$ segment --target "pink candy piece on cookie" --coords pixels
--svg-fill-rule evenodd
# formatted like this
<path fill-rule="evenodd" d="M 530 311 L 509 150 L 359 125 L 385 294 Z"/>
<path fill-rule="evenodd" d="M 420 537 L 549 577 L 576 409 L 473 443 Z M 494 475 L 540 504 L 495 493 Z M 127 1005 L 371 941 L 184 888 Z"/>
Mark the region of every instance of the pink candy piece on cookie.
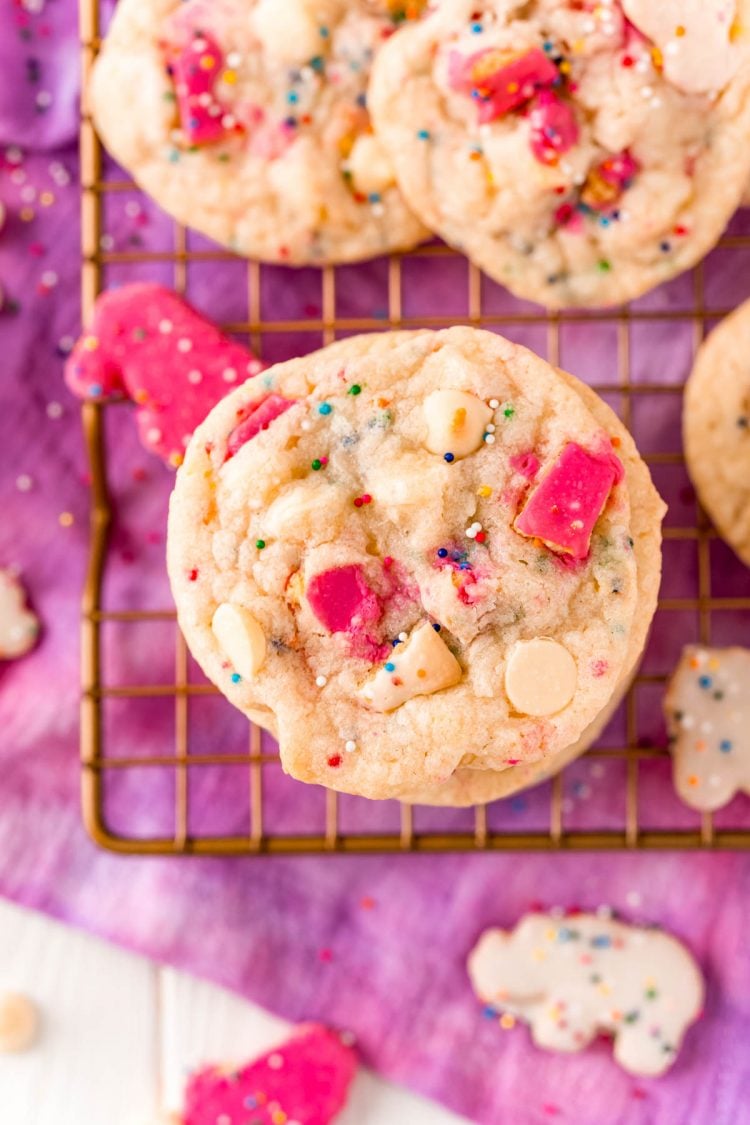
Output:
<path fill-rule="evenodd" d="M 318 620 L 331 632 L 354 632 L 359 628 L 380 619 L 382 612 L 380 600 L 367 583 L 362 568 L 355 564 L 332 569 L 316 575 L 309 584 L 306 593 L 308 602 Z"/>
<path fill-rule="evenodd" d="M 531 148 L 534 156 L 539 162 L 550 165 L 555 164 L 561 155 L 569 151 L 578 141 L 579 131 L 573 110 L 570 104 L 562 100 L 549 90 L 543 90 L 535 100 L 528 114 Z"/>
<path fill-rule="evenodd" d="M 221 50 L 211 37 L 203 33 L 196 33 L 194 37 L 171 62 L 170 69 L 174 79 L 181 128 L 187 141 L 193 145 L 210 144 L 222 138 L 227 131 L 227 111 L 212 92 L 222 70 L 223 55 Z M 229 129 L 236 128 L 233 119 Z"/>
<path fill-rule="evenodd" d="M 101 398 L 122 393 L 137 403 L 139 428 L 144 445 L 175 467 L 181 463 L 188 439 L 212 407 L 235 385 L 258 373 L 264 366 L 251 352 L 225 335 L 172 291 L 156 284 L 138 283 L 104 293 L 97 301 L 91 328 L 77 343 L 66 364 L 65 377 L 70 390 L 81 398 Z"/>
<path fill-rule="evenodd" d="M 294 400 L 286 399 L 276 394 L 270 394 L 264 398 L 250 404 L 244 409 L 236 427 L 230 434 L 227 445 L 226 459 L 233 457 L 242 446 L 268 428 L 272 421 L 288 410 L 294 404 Z"/>
<path fill-rule="evenodd" d="M 345 1105 L 349 1086 L 356 1072 L 356 1056 L 352 1049 L 344 1045 L 336 1034 L 319 1025 L 306 1025 L 299 1028 L 294 1036 L 277 1049 L 269 1052 L 254 1062 L 232 1072 L 220 1067 L 207 1067 L 191 1077 L 186 1091 L 182 1125 L 276 1125 L 281 1122 L 300 1125 L 329 1125 Z"/>
<path fill-rule="evenodd" d="M 514 524 L 515 530 L 527 537 L 539 539 L 552 550 L 565 554 L 576 560 L 582 560 L 588 556 L 592 531 L 604 509 L 613 486 L 622 479 L 623 471 L 621 464 L 614 454 L 594 455 L 575 443 L 569 443 L 533 490 Z"/>
<path fill-rule="evenodd" d="M 590 171 L 581 193 L 581 201 L 592 210 L 603 211 L 615 205 L 630 185 L 640 170 L 638 162 L 627 150 L 606 159 Z"/>
<path fill-rule="evenodd" d="M 463 58 L 455 52 L 449 60 L 451 85 L 455 88 L 471 95 L 477 101 L 479 122 L 487 123 L 525 105 L 539 90 L 553 85 L 559 78 L 558 69 L 540 48 L 536 48 L 515 57 L 506 51 L 490 48 Z"/>

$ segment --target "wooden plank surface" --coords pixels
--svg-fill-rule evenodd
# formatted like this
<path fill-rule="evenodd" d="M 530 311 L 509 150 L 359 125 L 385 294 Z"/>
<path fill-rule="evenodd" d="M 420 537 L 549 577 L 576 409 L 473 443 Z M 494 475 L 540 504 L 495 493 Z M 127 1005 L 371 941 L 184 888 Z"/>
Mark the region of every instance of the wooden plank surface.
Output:
<path fill-rule="evenodd" d="M 171 969 L 163 968 L 44 918 L 0 901 L 0 991 L 23 991 L 37 1003 L 42 1017 L 42 1033 L 36 1047 L 25 1055 L 0 1056 L 1 1124 L 6 1125 L 159 1125 L 166 1111 L 179 1108 L 186 1072 L 207 1061 L 242 1062 L 283 1040 L 289 1025 L 224 990 Z M 354 1085 L 349 1106 L 336 1125 L 462 1125 L 462 1119 L 363 1070 Z"/>

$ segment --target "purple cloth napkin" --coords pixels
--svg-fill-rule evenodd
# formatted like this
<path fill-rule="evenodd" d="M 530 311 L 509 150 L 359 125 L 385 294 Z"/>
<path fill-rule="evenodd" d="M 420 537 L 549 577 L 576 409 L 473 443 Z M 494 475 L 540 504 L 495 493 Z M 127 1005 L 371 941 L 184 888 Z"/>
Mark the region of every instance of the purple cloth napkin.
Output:
<path fill-rule="evenodd" d="M 5 0 L 0 10 L 0 184 L 10 218 L 0 237 L 0 280 L 7 297 L 0 319 L 0 565 L 20 568 L 45 628 L 35 654 L 0 671 L 0 894 L 148 955 L 219 982 L 291 1019 L 314 1018 L 355 1031 L 367 1064 L 485 1125 L 567 1122 L 578 1125 L 739 1125 L 750 1120 L 750 958 L 750 867 L 744 854 L 512 855 L 211 861 L 119 858 L 97 851 L 84 834 L 79 815 L 78 718 L 78 603 L 87 550 L 87 472 L 78 414 L 61 381 L 62 360 L 79 328 L 75 107 L 78 67 L 75 0 Z M 662 1081 L 637 1081 L 615 1068 L 605 1044 L 572 1058 L 536 1052 L 523 1028 L 507 1033 L 483 1016 L 468 987 L 464 958 L 478 935 L 489 924 L 511 925 L 533 902 L 595 908 L 605 902 L 629 918 L 658 922 L 689 942 L 708 975 L 708 1005 L 672 1072 Z M 163 565 L 164 516 L 171 475 L 137 446 L 132 418 L 124 406 L 111 422 L 117 517 L 106 595 L 108 607 L 170 606 Z M 174 656 L 171 625 L 112 627 L 105 638 L 108 681 L 170 680 Z M 145 832 L 169 829 L 173 778 L 147 770 L 122 777 L 107 800 L 110 822 Z M 690 333 L 648 321 L 630 330 L 634 380 L 679 382 L 690 364 Z M 439 265 L 408 261 L 404 266 L 407 313 L 416 316 L 434 306 L 465 317 L 465 263 L 451 259 Z M 566 824 L 592 826 L 591 800 L 600 798 L 595 821 L 621 814 L 623 776 L 617 763 L 599 767 L 587 760 L 566 777 Z M 172 745 L 171 715 L 158 703 L 113 706 L 108 727 L 121 753 L 157 753 Z M 616 327 L 606 321 L 597 327 L 568 325 L 562 332 L 562 361 L 592 382 L 615 381 Z M 168 246 L 169 224 L 140 196 L 119 196 L 108 203 L 115 249 Z M 191 265 L 190 289 L 202 309 L 226 321 L 241 319 L 244 266 Z M 320 290 L 316 271 L 264 270 L 264 313 L 275 317 L 319 314 Z M 645 451 L 679 450 L 679 396 L 635 401 L 632 424 Z M 378 263 L 341 271 L 340 315 L 385 315 L 385 266 Z M 747 250 L 715 252 L 706 271 L 706 295 L 712 308 L 731 306 L 750 290 Z M 207 771 L 190 799 L 194 830 L 227 825 L 238 789 L 220 771 Z M 277 825 L 294 831 L 319 816 L 320 796 L 277 775 L 267 783 Z M 645 667 L 666 672 L 683 641 L 697 636 L 694 614 L 675 612 L 658 622 Z M 208 700 L 193 724 L 197 749 L 220 742 L 229 749 L 242 724 L 222 700 Z M 653 824 L 695 824 L 695 815 L 672 805 L 664 777 L 645 787 L 643 811 Z M 695 593 L 695 544 L 668 543 L 669 597 Z M 658 468 L 658 482 L 672 501 L 671 523 L 683 526 L 693 518 L 693 501 L 680 465 Z M 717 590 L 747 596 L 749 576 L 718 543 L 711 548 Z M 543 825 L 548 796 L 532 793 L 503 807 L 519 828 Z M 393 808 L 342 801 L 342 817 L 376 830 L 393 823 Z M 649 309 L 691 307 L 691 281 L 684 278 L 638 304 Z M 279 358 L 314 347 L 319 338 L 285 334 L 267 338 L 265 356 Z M 656 693 L 645 690 L 638 709 L 643 737 L 663 738 Z M 719 642 L 747 637 L 747 614 L 715 614 L 714 631 Z M 145 276 L 169 282 L 169 269 L 108 269 L 110 284 Z M 418 828 L 463 823 L 464 813 L 420 811 Z M 514 326 L 509 333 L 544 353 L 545 327 Z M 488 284 L 484 304 L 489 311 L 524 308 Z M 741 799 L 727 815 L 747 826 L 747 802 Z M 621 745 L 622 731 L 615 723 L 609 743 Z"/>

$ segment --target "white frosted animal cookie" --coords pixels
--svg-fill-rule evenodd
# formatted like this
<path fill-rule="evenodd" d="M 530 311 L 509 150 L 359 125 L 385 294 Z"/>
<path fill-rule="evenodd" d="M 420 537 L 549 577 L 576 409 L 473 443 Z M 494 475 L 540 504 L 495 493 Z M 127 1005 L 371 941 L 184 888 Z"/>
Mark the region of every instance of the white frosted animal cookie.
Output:
<path fill-rule="evenodd" d="M 703 978 L 692 956 L 680 942 L 664 933 L 589 914 L 576 914 L 566 917 L 529 913 L 512 931 L 486 930 L 469 957 L 468 970 L 475 993 L 490 1009 L 503 1014 L 502 1026 L 512 1027 L 515 1018 L 528 1024 L 535 1044 L 544 1049 L 566 1052 L 582 1051 L 601 1032 L 614 1037 L 614 1058 L 622 1068 L 634 1074 L 653 1077 L 663 1074 L 673 1063 L 687 1029 L 700 1015 L 704 996 Z"/>
<path fill-rule="evenodd" d="M 701 502 L 720 533 L 746 565 L 750 565 L 750 301 L 747 301 L 721 323 L 710 335 L 699 351 L 685 391 L 683 414 L 684 444 L 688 470 Z"/>
<path fill-rule="evenodd" d="M 429 235 L 403 201 L 388 157 L 371 130 L 366 94 L 372 58 L 400 21 L 420 13 L 418 0 L 201 0 L 120 0 L 92 78 L 89 97 L 98 131 L 113 156 L 160 205 L 174 217 L 244 256 L 298 265 L 357 260 L 416 245 Z"/>
<path fill-rule="evenodd" d="M 602 425 L 563 376 L 531 353 L 491 333 L 457 327 L 446 331 L 361 337 L 273 368 L 221 401 L 194 435 L 171 501 L 168 544 L 169 571 L 182 628 L 196 658 L 229 699 L 278 733 L 284 768 L 303 780 L 373 797 L 388 797 L 446 781 L 462 763 L 492 770 L 546 758 L 571 745 L 610 701 L 628 661 L 638 590 L 630 499 L 618 453 L 621 439 Z"/>
<path fill-rule="evenodd" d="M 630 300 L 695 264 L 714 245 L 739 202 L 750 172 L 750 0 L 705 0 L 665 4 L 644 0 L 581 3 L 577 0 L 440 0 L 421 21 L 399 30 L 380 53 L 373 70 L 369 102 L 378 135 L 390 155 L 407 202 L 431 229 L 473 259 L 480 267 L 519 296 L 554 307 L 610 305 Z"/>
<path fill-rule="evenodd" d="M 27 607 L 25 591 L 14 574 L 6 570 L 0 570 L 0 660 L 16 659 L 26 654 L 35 645 L 39 631 L 39 621 L 35 614 Z"/>
<path fill-rule="evenodd" d="M 672 676 L 664 700 L 664 707 L 674 764 L 674 782 L 679 795 L 691 807 L 706 811 L 718 809 L 740 792 L 750 793 L 750 651 L 742 648 L 715 649 L 687 645 Z"/>

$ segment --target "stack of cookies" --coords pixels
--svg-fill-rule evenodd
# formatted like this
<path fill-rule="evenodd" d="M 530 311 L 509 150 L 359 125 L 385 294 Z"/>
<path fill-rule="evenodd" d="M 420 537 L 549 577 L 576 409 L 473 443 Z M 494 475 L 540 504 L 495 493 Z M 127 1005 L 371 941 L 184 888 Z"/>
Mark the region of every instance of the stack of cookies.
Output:
<path fill-rule="evenodd" d="M 627 431 L 595 393 L 529 352 L 489 332 L 455 327 L 441 332 L 392 333 L 348 339 L 309 356 L 277 365 L 226 396 L 196 431 L 178 475 L 169 517 L 168 564 L 181 627 L 205 673 L 249 717 L 278 736 L 284 769 L 301 780 L 364 796 L 461 805 L 509 793 L 560 767 L 591 743 L 623 696 L 645 641 L 659 585 L 661 502 Z"/>
<path fill-rule="evenodd" d="M 659 0 L 482 0 L 140 0 L 120 0 L 89 91 L 95 120 L 111 152 L 171 214 L 241 254 L 290 265 L 346 262 L 413 247 L 433 232 L 472 258 L 485 272 L 520 296 L 554 307 L 610 305 L 631 299 L 695 264 L 715 244 L 750 180 L 750 0 Z"/>

